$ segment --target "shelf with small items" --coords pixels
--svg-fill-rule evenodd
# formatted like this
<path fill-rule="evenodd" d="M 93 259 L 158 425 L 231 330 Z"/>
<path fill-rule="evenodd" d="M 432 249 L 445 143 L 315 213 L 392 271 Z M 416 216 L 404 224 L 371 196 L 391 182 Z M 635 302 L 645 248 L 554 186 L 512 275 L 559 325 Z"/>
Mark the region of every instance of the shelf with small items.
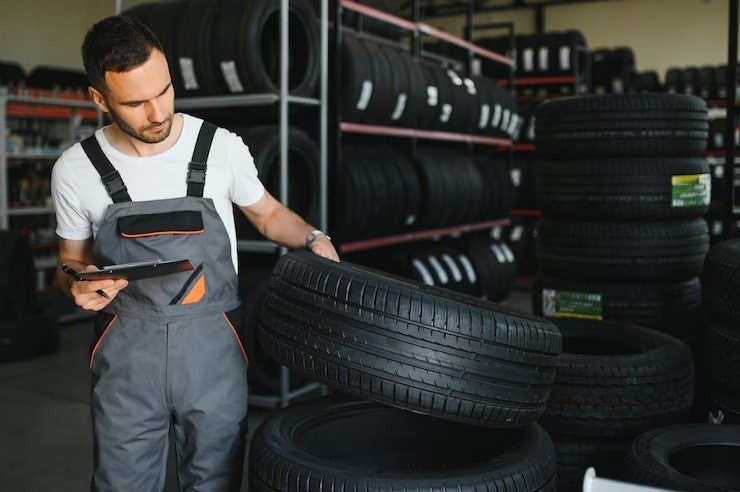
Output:
<path fill-rule="evenodd" d="M 369 250 L 389 246 L 419 241 L 449 237 L 453 237 L 471 232 L 487 230 L 497 226 L 502 226 L 509 225 L 509 219 L 498 219 L 489 221 L 414 232 L 405 233 L 377 238 L 341 243 L 338 250 L 342 253 L 348 253 Z"/>
<path fill-rule="evenodd" d="M 370 135 L 413 138 L 441 141 L 473 143 L 477 144 L 497 146 L 503 148 L 507 148 L 512 146 L 512 142 L 510 139 L 438 131 L 432 131 L 407 128 L 390 127 L 346 122 L 341 123 L 341 130 L 346 133 L 352 133 Z"/>

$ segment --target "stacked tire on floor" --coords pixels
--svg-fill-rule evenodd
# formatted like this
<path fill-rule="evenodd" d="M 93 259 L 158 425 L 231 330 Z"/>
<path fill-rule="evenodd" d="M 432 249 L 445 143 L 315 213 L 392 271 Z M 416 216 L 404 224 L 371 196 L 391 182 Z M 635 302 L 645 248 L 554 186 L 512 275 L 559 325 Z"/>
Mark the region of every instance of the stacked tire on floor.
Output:
<path fill-rule="evenodd" d="M 698 277 L 709 246 L 708 228 L 701 216 L 708 210 L 710 194 L 709 166 L 699 156 L 706 148 L 707 124 L 706 103 L 697 97 L 662 94 L 638 95 L 629 94 L 580 97 L 547 102 L 538 109 L 537 149 L 539 155 L 537 189 L 538 201 L 545 217 L 538 235 L 538 257 L 540 272 L 536 280 L 533 303 L 534 312 L 548 316 L 570 315 L 629 322 L 661 330 L 690 342 L 701 334 L 701 291 Z"/>
<path fill-rule="evenodd" d="M 337 390 L 368 401 L 331 397 L 291 407 L 269 417 L 255 433 L 250 446 L 250 488 L 281 491 L 364 490 L 429 489 L 539 491 L 555 490 L 555 466 L 552 440 L 535 421 L 543 413 L 555 372 L 562 339 L 555 325 L 541 318 L 505 311 L 478 299 L 405 280 L 347 263 L 334 263 L 306 252 L 295 252 L 281 257 L 269 282 L 260 317 L 258 335 L 266 352 L 279 362 Z"/>
<path fill-rule="evenodd" d="M 58 345 L 58 328 L 55 316 L 41 307 L 34 291 L 34 273 L 32 251 L 27 238 L 14 231 L 0 231 L 0 362 L 21 360 L 47 354 L 56 350 Z"/>
<path fill-rule="evenodd" d="M 687 345 L 668 336 L 639 327 L 601 322 L 607 320 L 649 327 L 690 342 L 701 335 L 701 286 L 698 278 L 709 246 L 707 225 L 701 217 L 708 209 L 710 192 L 708 166 L 698 155 L 704 150 L 707 128 L 706 106 L 702 100 L 690 96 L 629 94 L 580 97 L 546 102 L 537 111 L 537 144 L 538 158 L 537 198 L 544 215 L 537 239 L 539 270 L 534 283 L 533 312 L 559 318 L 579 318 L 594 321 L 562 322 L 561 327 L 566 341 L 570 334 L 581 343 L 574 347 L 598 352 L 568 353 L 568 343 L 543 423 L 558 442 L 561 487 L 573 489 L 577 475 L 591 462 L 618 476 L 622 468 L 623 448 L 632 438 L 663 423 L 688 422 L 694 389 L 692 353 Z"/>
<path fill-rule="evenodd" d="M 705 261 L 702 281 L 705 312 L 708 319 L 708 325 L 704 342 L 704 369 L 706 380 L 707 392 L 704 398 L 709 415 L 704 416 L 722 422 L 740 424 L 740 240 L 735 239 L 719 243 L 711 249 Z"/>

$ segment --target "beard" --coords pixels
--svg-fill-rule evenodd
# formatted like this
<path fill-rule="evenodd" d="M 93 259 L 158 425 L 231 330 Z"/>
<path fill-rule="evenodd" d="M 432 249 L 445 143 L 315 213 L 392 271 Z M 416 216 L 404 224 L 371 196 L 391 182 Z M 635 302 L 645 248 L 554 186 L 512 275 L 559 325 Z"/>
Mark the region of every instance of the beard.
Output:
<path fill-rule="evenodd" d="M 127 123 L 114 111 L 113 111 L 110 106 L 108 107 L 112 121 L 126 134 L 142 142 L 149 144 L 155 144 L 164 141 L 171 133 L 173 121 L 173 114 L 169 115 L 165 120 L 149 125 L 138 130 L 134 128 Z M 144 132 L 151 129 L 159 126 L 163 124 L 165 125 L 163 130 L 151 136 L 147 136 Z"/>

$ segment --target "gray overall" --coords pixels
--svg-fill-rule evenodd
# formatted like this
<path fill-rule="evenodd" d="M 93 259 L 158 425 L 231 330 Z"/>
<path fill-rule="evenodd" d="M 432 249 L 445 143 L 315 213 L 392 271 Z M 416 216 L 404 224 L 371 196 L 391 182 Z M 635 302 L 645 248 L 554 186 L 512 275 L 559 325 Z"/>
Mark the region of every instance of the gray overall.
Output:
<path fill-rule="evenodd" d="M 91 407 L 94 441 L 94 470 L 91 487 L 92 491 L 161 491 L 164 485 L 170 425 L 174 427 L 180 488 L 189 491 L 236 491 L 240 488 L 247 433 L 247 356 L 238 333 L 237 276 L 232 263 L 229 237 L 211 199 L 203 198 L 207 160 L 216 126 L 203 122 L 187 175 L 188 197 L 132 203 L 122 179 L 102 151 L 94 135 L 81 143 L 112 199 L 94 242 L 94 256 L 97 266 L 155 260 L 189 259 L 195 270 L 157 278 L 130 282 L 99 316 L 96 326 L 97 341 L 90 352 L 91 388 Z"/>

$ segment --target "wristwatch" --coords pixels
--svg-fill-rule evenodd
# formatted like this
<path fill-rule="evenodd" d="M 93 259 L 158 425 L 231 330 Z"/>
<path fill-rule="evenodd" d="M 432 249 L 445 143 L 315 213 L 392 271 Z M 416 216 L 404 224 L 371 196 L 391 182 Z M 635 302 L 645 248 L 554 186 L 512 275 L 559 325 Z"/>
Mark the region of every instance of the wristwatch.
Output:
<path fill-rule="evenodd" d="M 322 231 L 317 229 L 316 229 L 312 231 L 307 235 L 307 236 L 305 244 L 305 249 L 310 250 L 310 248 L 313 242 L 316 238 L 317 236 L 322 235 L 326 236 L 327 239 L 331 241 L 331 237 Z"/>

